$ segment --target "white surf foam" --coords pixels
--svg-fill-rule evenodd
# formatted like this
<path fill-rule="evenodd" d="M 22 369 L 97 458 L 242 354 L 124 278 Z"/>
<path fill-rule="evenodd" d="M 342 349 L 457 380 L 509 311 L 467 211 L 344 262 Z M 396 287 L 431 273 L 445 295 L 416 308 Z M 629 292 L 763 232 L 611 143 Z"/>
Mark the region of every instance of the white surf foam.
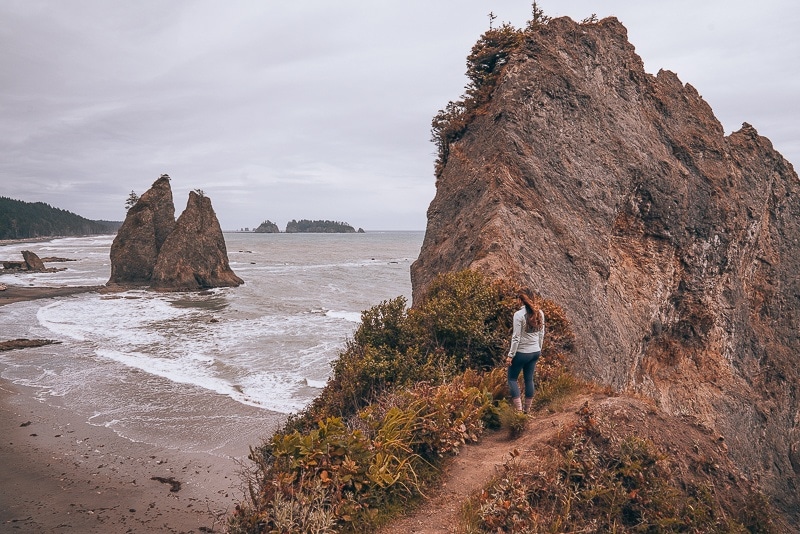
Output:
<path fill-rule="evenodd" d="M 325 313 L 329 317 L 343 319 L 350 322 L 357 323 L 361 323 L 361 312 L 343 311 L 338 311 L 330 310 Z"/>

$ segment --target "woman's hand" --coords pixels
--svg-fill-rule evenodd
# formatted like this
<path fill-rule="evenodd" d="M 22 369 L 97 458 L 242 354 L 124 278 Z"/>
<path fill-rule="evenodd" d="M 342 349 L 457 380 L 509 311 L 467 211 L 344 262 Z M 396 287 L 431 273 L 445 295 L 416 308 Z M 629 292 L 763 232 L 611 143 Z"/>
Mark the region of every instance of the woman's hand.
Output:
<path fill-rule="evenodd" d="M 512 362 L 512 358 L 511 356 L 507 356 L 505 362 L 506 366 L 509 367 L 510 367 Z"/>

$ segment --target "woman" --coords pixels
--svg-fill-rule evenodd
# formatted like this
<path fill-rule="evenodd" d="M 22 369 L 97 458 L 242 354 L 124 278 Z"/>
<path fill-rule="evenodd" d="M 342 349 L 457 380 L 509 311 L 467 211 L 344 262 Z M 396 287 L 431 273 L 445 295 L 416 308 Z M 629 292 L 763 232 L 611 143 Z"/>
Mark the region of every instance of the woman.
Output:
<path fill-rule="evenodd" d="M 541 309 L 536 306 L 530 293 L 526 291 L 519 294 L 519 298 L 524 306 L 513 315 L 513 331 L 509 353 L 506 362 L 508 369 L 508 383 L 514 407 L 528 414 L 534 394 L 534 378 L 535 366 L 540 356 L 545 332 L 544 319 L 544 314 Z M 520 390 L 517 380 L 521 371 L 523 372 L 525 387 L 525 394 L 524 409 L 520 397 Z"/>

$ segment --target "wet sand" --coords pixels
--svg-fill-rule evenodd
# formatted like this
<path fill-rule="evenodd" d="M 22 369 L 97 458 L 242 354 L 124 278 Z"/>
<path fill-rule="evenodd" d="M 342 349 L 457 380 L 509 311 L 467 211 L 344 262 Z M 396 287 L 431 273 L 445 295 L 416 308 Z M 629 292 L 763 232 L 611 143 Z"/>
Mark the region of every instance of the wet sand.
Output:
<path fill-rule="evenodd" d="M 40 533 L 180 533 L 223 532 L 227 518 L 243 495 L 240 475 L 241 465 L 233 458 L 201 453 L 191 453 L 134 442 L 121 437 L 108 428 L 90 425 L 82 417 L 36 400 L 33 391 L 0 379 L 0 532 Z M 103 286 L 53 288 L 8 286 L 0 295 L 0 306 L 15 302 L 100 290 Z"/>
<path fill-rule="evenodd" d="M 223 532 L 226 519 L 242 496 L 238 462 L 234 459 L 207 454 L 189 453 L 132 442 L 117 435 L 109 428 L 93 426 L 67 411 L 39 402 L 24 388 L 0 379 L 0 532 L 99 533 L 167 533 Z"/>
<path fill-rule="evenodd" d="M 35 287 L 6 285 L 6 289 L 0 291 L 0 306 L 13 303 L 32 300 L 65 296 L 74 294 L 98 291 L 102 290 L 106 286 L 84 286 L 62 287 Z M 0 284 L 2 284 L 2 277 L 0 277 Z"/>

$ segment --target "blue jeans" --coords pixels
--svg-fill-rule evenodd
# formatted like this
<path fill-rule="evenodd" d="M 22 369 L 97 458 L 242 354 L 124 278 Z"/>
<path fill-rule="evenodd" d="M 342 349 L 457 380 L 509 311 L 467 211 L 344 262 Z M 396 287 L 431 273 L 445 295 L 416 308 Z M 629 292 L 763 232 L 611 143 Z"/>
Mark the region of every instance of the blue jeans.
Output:
<path fill-rule="evenodd" d="M 511 364 L 508 368 L 508 383 L 512 398 L 520 398 L 520 390 L 517 380 L 521 371 L 523 372 L 525 387 L 525 396 L 529 399 L 533 398 L 534 394 L 534 380 L 535 366 L 542 352 L 538 351 L 531 353 L 525 353 L 517 352 L 513 358 Z"/>

